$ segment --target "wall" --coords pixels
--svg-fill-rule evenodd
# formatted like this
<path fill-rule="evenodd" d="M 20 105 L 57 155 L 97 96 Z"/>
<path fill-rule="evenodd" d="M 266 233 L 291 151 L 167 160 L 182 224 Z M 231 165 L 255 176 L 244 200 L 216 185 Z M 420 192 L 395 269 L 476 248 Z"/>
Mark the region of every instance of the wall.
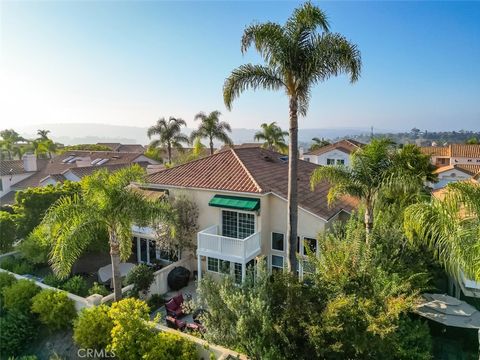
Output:
<path fill-rule="evenodd" d="M 317 164 L 322 165 L 327 165 L 327 159 L 344 160 L 344 165 L 349 167 L 350 163 L 350 155 L 342 151 L 338 150 L 331 150 L 331 151 L 321 154 L 317 156 Z"/>
<path fill-rule="evenodd" d="M 437 189 L 445 187 L 448 183 L 467 180 L 471 178 L 471 176 L 457 169 L 450 169 L 452 170 L 445 171 L 439 174 L 438 175 L 438 180 L 440 180 L 436 183 L 429 183 L 428 185 L 434 189 Z"/>
<path fill-rule="evenodd" d="M 0 197 L 11 191 L 11 186 L 15 185 L 17 183 L 33 175 L 35 173 L 24 173 L 22 174 L 0 176 L 2 183 L 2 191 L 0 191 Z"/>
<path fill-rule="evenodd" d="M 452 157 L 450 161 L 451 166 L 452 165 L 461 164 L 480 165 L 480 158 L 468 157 Z"/>
<path fill-rule="evenodd" d="M 164 294 L 169 292 L 168 283 L 167 278 L 170 271 L 177 267 L 181 266 L 187 268 L 193 275 L 193 271 L 196 271 L 196 262 L 193 256 L 188 256 L 184 258 L 163 268 L 159 270 L 154 273 L 154 281 L 151 286 L 149 290 L 149 295 L 154 294 Z"/>

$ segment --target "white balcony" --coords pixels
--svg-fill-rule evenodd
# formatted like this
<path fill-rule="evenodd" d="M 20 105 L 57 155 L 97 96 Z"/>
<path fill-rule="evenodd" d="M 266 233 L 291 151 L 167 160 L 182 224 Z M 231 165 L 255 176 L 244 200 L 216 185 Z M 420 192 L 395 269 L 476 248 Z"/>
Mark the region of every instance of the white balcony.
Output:
<path fill-rule="evenodd" d="M 207 256 L 240 263 L 246 263 L 261 253 L 261 239 L 260 232 L 257 232 L 243 239 L 234 238 L 223 236 L 222 237 L 219 225 L 214 225 L 197 233 L 197 254 L 200 256 Z"/>

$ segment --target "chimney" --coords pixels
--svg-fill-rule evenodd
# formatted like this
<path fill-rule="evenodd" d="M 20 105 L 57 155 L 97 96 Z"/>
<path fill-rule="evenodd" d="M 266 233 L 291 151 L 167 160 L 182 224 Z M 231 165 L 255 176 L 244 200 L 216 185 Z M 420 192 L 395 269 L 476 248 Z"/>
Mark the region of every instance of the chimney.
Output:
<path fill-rule="evenodd" d="M 23 157 L 24 170 L 27 172 L 36 172 L 37 170 L 37 162 L 36 155 L 32 154 L 25 154 Z"/>
<path fill-rule="evenodd" d="M 304 149 L 305 148 L 301 147 L 299 149 L 299 157 L 302 158 L 304 153 Z"/>

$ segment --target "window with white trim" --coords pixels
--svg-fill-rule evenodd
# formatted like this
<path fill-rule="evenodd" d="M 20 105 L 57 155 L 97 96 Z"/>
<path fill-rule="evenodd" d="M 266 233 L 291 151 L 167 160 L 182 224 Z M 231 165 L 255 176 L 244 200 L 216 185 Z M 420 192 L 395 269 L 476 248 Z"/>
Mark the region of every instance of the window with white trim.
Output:
<path fill-rule="evenodd" d="M 272 271 L 282 271 L 284 266 L 284 258 L 283 256 L 273 255 L 271 257 L 271 265 Z"/>
<path fill-rule="evenodd" d="M 284 235 L 285 234 L 281 233 L 272 232 L 272 238 L 271 236 L 272 246 L 271 244 L 272 250 L 284 251 Z"/>
<path fill-rule="evenodd" d="M 316 254 L 317 250 L 317 239 L 313 238 L 304 237 L 303 240 L 304 247 L 303 252 L 304 255 L 307 255 L 307 248 L 314 254 Z"/>
<path fill-rule="evenodd" d="M 255 218 L 254 214 L 244 213 L 232 211 L 222 210 L 222 235 L 227 237 L 243 239 L 255 233 Z"/>
<path fill-rule="evenodd" d="M 327 158 L 326 161 L 327 161 L 327 165 L 335 165 L 335 159 L 333 159 Z"/>
<path fill-rule="evenodd" d="M 219 259 L 215 258 L 208 257 L 207 260 L 207 270 L 213 272 L 219 272 Z"/>
<path fill-rule="evenodd" d="M 345 160 L 343 159 L 337 159 L 336 162 L 337 165 L 343 165 L 345 164 Z"/>
<path fill-rule="evenodd" d="M 223 260 L 219 260 L 219 272 L 226 274 L 230 274 L 230 261 Z"/>
<path fill-rule="evenodd" d="M 234 263 L 234 278 L 236 283 L 241 283 L 242 279 L 242 264 L 240 263 Z"/>

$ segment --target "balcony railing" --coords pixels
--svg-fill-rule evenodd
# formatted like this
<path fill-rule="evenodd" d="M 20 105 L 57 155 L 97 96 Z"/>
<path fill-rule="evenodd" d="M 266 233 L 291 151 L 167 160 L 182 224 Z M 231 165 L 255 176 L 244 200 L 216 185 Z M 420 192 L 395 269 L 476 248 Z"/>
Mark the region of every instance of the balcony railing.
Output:
<path fill-rule="evenodd" d="M 257 232 L 243 239 L 233 238 L 220 235 L 220 225 L 215 225 L 201 231 L 197 235 L 197 250 L 199 255 L 210 256 L 232 261 L 248 261 L 252 258 L 260 254 L 261 250 L 261 241 L 260 232 Z"/>

